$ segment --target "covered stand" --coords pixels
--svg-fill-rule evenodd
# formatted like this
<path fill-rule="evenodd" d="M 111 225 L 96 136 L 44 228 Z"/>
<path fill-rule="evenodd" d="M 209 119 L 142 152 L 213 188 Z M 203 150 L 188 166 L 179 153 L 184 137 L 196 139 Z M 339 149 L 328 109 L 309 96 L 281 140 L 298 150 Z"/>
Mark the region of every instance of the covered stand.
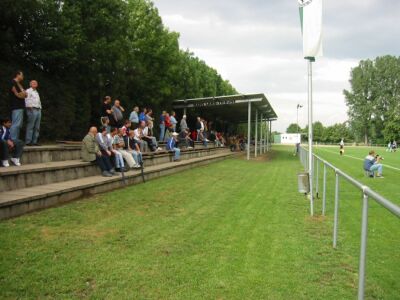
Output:
<path fill-rule="evenodd" d="M 182 109 L 185 115 L 190 108 L 201 112 L 202 115 L 214 120 L 222 120 L 233 124 L 246 123 L 248 124 L 248 129 L 247 138 L 248 142 L 247 151 L 247 159 L 250 159 L 250 146 L 252 121 L 254 122 L 256 127 L 255 143 L 255 156 L 258 152 L 258 147 L 264 152 L 269 150 L 268 140 L 270 140 L 271 128 L 271 122 L 277 119 L 277 116 L 268 100 L 264 94 L 249 94 L 245 95 L 242 94 L 236 95 L 212 97 L 178 100 L 173 101 L 173 107 L 175 110 Z M 258 132 L 258 125 L 266 132 Z M 261 139 L 258 141 L 258 136 Z M 264 136 L 264 142 L 262 139 Z"/>

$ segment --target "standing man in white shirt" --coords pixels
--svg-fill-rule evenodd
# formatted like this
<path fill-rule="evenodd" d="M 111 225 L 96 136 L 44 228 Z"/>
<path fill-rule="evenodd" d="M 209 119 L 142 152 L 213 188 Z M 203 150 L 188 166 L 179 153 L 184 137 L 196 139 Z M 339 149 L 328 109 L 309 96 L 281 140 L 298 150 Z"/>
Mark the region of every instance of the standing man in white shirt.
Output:
<path fill-rule="evenodd" d="M 25 99 L 25 104 L 27 116 L 27 121 L 26 136 L 25 140 L 26 146 L 34 146 L 32 145 L 39 146 L 38 141 L 40 129 L 41 115 L 41 110 L 42 108 L 39 94 L 37 90 L 38 86 L 38 82 L 35 80 L 30 81 L 30 88 L 26 90 L 27 96 Z"/>

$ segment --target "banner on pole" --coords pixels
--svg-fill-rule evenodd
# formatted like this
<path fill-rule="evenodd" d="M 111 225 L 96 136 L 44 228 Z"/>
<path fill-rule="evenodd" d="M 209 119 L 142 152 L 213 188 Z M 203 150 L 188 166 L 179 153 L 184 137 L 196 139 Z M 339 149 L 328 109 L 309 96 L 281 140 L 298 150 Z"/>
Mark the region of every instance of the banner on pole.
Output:
<path fill-rule="evenodd" d="M 322 0 L 298 0 L 299 4 L 301 27 L 302 27 L 303 43 L 303 53 L 305 58 L 314 60 L 316 56 L 317 57 L 323 56 L 322 41 Z"/>

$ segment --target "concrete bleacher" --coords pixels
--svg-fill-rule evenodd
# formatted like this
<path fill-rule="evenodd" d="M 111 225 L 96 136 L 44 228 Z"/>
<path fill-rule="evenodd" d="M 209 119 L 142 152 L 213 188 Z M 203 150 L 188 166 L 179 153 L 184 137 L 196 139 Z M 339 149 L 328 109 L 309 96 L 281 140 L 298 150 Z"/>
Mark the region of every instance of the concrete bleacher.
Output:
<path fill-rule="evenodd" d="M 115 176 L 107 178 L 101 176 L 100 171 L 96 165 L 81 161 L 80 156 L 80 145 L 60 145 L 32 147 L 26 147 L 22 160 L 23 165 L 19 167 L 0 168 L 0 219 L 10 218 L 36 210 L 52 206 L 87 196 L 142 182 L 141 170 L 132 170 L 125 173 L 125 184 L 120 173 Z M 173 153 L 165 151 L 143 154 L 144 164 L 144 178 L 147 180 L 171 174 L 197 166 L 203 165 L 229 157 L 233 154 L 225 148 L 215 148 L 213 144 L 206 147 L 196 142 L 195 149 L 187 150 L 182 150 L 180 162 L 173 162 Z"/>

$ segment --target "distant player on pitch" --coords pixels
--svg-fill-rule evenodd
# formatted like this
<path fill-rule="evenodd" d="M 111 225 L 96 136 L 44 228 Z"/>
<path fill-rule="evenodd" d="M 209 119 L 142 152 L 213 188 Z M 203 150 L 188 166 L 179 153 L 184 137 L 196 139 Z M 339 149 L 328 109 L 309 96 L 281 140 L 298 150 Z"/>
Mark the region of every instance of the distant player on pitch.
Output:
<path fill-rule="evenodd" d="M 340 145 L 340 155 L 343 156 L 344 154 L 344 142 L 343 138 L 342 138 L 339 145 Z"/>

